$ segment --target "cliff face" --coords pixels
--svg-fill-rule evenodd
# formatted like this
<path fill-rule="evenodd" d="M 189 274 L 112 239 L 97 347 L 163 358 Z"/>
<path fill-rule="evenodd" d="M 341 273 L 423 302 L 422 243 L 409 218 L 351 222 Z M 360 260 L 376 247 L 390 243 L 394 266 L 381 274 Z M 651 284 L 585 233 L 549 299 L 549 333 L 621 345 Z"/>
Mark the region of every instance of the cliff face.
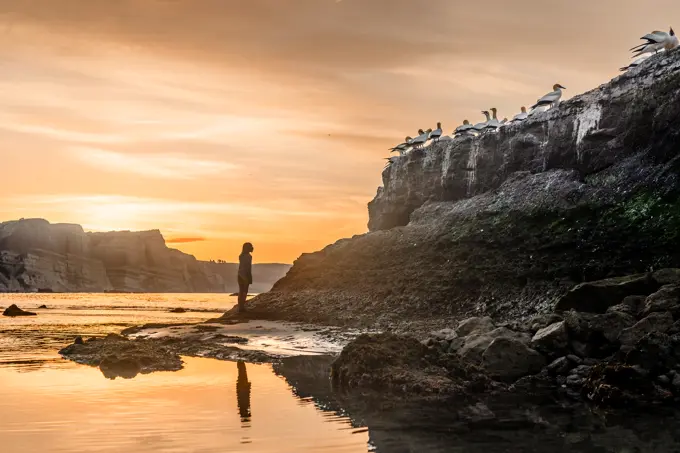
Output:
<path fill-rule="evenodd" d="M 22 220 L 0 223 L 0 290 L 9 291 L 44 290 L 59 292 L 80 291 L 180 292 L 223 292 L 225 288 L 224 280 L 220 275 L 210 270 L 208 264 L 197 260 L 192 256 L 167 247 L 160 231 L 95 233 L 85 233 L 80 225 L 53 224 L 41 219 Z"/>
<path fill-rule="evenodd" d="M 549 310 L 555 298 L 576 282 L 680 265 L 680 178 L 680 51 L 655 56 L 639 67 L 594 90 L 562 103 L 559 107 L 478 138 L 462 138 L 439 143 L 405 155 L 383 172 L 383 185 L 369 206 L 369 234 L 339 241 L 319 252 L 301 256 L 286 277 L 276 284 L 271 292 L 254 299 L 253 309 L 265 316 L 349 324 L 370 323 L 430 324 L 481 312 L 503 319 Z"/>

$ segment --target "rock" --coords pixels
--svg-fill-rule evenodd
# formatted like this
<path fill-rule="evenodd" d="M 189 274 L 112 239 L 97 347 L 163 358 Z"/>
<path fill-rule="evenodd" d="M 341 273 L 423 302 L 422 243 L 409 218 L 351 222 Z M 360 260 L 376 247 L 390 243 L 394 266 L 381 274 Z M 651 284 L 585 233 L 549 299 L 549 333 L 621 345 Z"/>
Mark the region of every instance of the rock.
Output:
<path fill-rule="evenodd" d="M 636 316 L 643 304 L 646 298 L 645 296 L 639 296 L 629 296 L 625 297 L 621 303 L 610 307 L 607 310 L 608 313 L 613 312 L 618 312 L 626 314 L 633 316 Z"/>
<path fill-rule="evenodd" d="M 660 286 L 669 285 L 680 285 L 680 269 L 676 268 L 667 268 L 658 270 L 652 273 L 652 277 Z"/>
<path fill-rule="evenodd" d="M 661 376 L 658 376 L 657 380 L 661 385 L 666 386 L 670 385 L 671 381 L 671 380 L 668 376 L 664 375 L 659 375 Z"/>
<path fill-rule="evenodd" d="M 578 356 L 582 358 L 589 356 L 592 348 L 586 343 L 583 343 L 575 340 L 570 342 L 570 346 L 573 352 Z"/>
<path fill-rule="evenodd" d="M 675 339 L 663 333 L 656 331 L 652 331 L 641 338 L 632 348 L 625 357 L 625 364 L 639 367 L 654 375 L 664 374 L 675 367 L 680 363 L 680 353 L 676 355 L 676 350 L 679 342 Z"/>
<path fill-rule="evenodd" d="M 671 385 L 674 389 L 676 392 L 680 392 L 680 374 L 677 374 L 673 376 Z"/>
<path fill-rule="evenodd" d="M 555 359 L 555 360 L 546 367 L 546 368 L 551 374 L 555 374 L 560 375 L 567 373 L 573 367 L 573 363 L 565 356 Z"/>
<path fill-rule="evenodd" d="M 477 367 L 462 363 L 457 357 L 439 352 L 437 348 L 429 349 L 413 338 L 386 333 L 380 334 L 364 334 L 351 341 L 332 364 L 331 375 L 333 385 L 342 389 L 374 389 L 386 394 L 409 394 L 414 395 L 467 393 L 475 391 L 484 392 L 492 382 Z"/>
<path fill-rule="evenodd" d="M 559 300 L 555 307 L 555 311 L 560 312 L 574 309 L 580 312 L 605 313 L 608 308 L 619 303 L 627 296 L 636 295 L 650 294 L 658 288 L 658 284 L 647 274 L 639 274 L 630 276 L 613 278 L 597 281 L 583 283 L 575 287 Z"/>
<path fill-rule="evenodd" d="M 539 330 L 534 336 L 531 341 L 531 346 L 535 349 L 549 353 L 555 353 L 563 350 L 567 347 L 569 339 L 568 334 L 566 329 L 566 325 L 564 321 L 560 321 Z"/>
<path fill-rule="evenodd" d="M 493 377 L 502 381 L 512 381 L 529 374 L 538 373 L 545 365 L 545 359 L 541 354 L 534 350 L 527 347 L 524 343 L 512 338 L 495 338 L 482 355 L 482 360 L 483 368 Z"/>
<path fill-rule="evenodd" d="M 580 365 L 582 363 L 583 359 L 575 355 L 568 355 L 567 358 L 576 365 Z"/>
<path fill-rule="evenodd" d="M 563 320 L 563 317 L 559 315 L 554 313 L 546 314 L 537 315 L 533 317 L 528 321 L 529 329 L 534 334 L 538 331 L 545 328 L 550 325 L 557 323 Z"/>
<path fill-rule="evenodd" d="M 468 336 L 472 334 L 480 334 L 488 332 L 494 330 L 496 327 L 490 317 L 474 317 L 465 320 L 461 322 L 455 332 L 458 337 L 464 337 Z"/>
<path fill-rule="evenodd" d="M 176 308 L 169 310 L 169 313 L 186 313 L 186 309 L 179 307 L 177 308 Z"/>
<path fill-rule="evenodd" d="M 16 304 L 13 304 L 3 311 L 3 316 L 13 317 L 26 316 L 34 316 L 37 314 L 36 313 L 25 311 L 19 308 Z"/>
<path fill-rule="evenodd" d="M 104 376 L 110 379 L 121 377 L 128 379 L 136 376 L 140 373 L 148 373 L 158 371 L 176 371 L 182 369 L 182 361 L 179 355 L 168 347 L 152 341 L 142 340 L 131 341 L 124 337 L 114 334 L 110 334 L 101 339 L 93 338 L 83 342 L 81 337 L 77 337 L 74 344 L 68 346 L 59 351 L 60 354 L 69 359 L 82 364 L 99 367 Z"/>
<path fill-rule="evenodd" d="M 457 354 L 460 349 L 465 345 L 466 339 L 461 337 L 459 337 L 452 340 L 449 347 L 449 353 L 453 353 Z"/>
<path fill-rule="evenodd" d="M 623 346 L 630 347 L 634 346 L 639 340 L 647 334 L 654 331 L 663 333 L 673 325 L 673 318 L 671 314 L 667 312 L 661 313 L 656 312 L 652 313 L 629 328 L 622 330 L 618 339 Z"/>
<path fill-rule="evenodd" d="M 680 314 L 680 286 L 676 285 L 665 285 L 656 292 L 647 297 L 640 314 L 643 318 L 654 312 L 662 312 L 669 311 L 676 319 Z"/>
<path fill-rule="evenodd" d="M 433 332 L 430 334 L 434 339 L 439 340 L 445 340 L 449 342 L 458 337 L 455 330 L 450 328 L 446 328 L 441 330 Z"/>
<path fill-rule="evenodd" d="M 474 363 L 479 363 L 482 359 L 482 355 L 487 348 L 495 339 L 504 338 L 513 339 L 526 345 L 529 343 L 530 338 L 528 335 L 512 331 L 506 328 L 500 327 L 489 332 L 483 333 L 474 333 L 464 338 L 464 343 L 456 352 L 463 360 Z"/>
<path fill-rule="evenodd" d="M 617 341 L 622 330 L 635 324 L 635 319 L 633 316 L 620 312 L 611 312 L 594 316 L 588 321 L 591 332 L 591 339 L 594 332 L 602 335 L 608 342 L 613 343 Z"/>
<path fill-rule="evenodd" d="M 41 305 L 37 308 L 40 309 L 46 309 L 49 308 L 45 305 Z"/>

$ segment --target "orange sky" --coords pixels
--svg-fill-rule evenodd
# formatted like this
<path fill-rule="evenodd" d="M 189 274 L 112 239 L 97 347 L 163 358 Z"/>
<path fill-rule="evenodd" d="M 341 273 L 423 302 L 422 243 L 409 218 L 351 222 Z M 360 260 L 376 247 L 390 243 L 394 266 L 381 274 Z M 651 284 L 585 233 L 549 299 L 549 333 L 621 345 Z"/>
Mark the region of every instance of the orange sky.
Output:
<path fill-rule="evenodd" d="M 591 89 L 615 76 L 642 33 L 669 27 L 680 14 L 678 1 L 658 0 L 652 10 L 633 0 L 570 1 L 532 0 L 469 2 L 447 0 L 0 0 L 0 168 L 3 182 L 0 197 L 0 221 L 32 216 L 81 224 L 88 230 L 159 228 L 168 239 L 179 239 L 173 246 L 204 259 L 235 260 L 244 240 L 255 242 L 255 261 L 293 261 L 300 253 L 314 251 L 337 239 L 366 231 L 368 201 L 375 195 L 388 146 L 420 128 L 432 127 L 439 120 L 449 132 L 463 120 L 481 121 L 479 110 L 498 107 L 500 117 L 511 116 L 559 82 L 568 87 L 568 97 Z"/>

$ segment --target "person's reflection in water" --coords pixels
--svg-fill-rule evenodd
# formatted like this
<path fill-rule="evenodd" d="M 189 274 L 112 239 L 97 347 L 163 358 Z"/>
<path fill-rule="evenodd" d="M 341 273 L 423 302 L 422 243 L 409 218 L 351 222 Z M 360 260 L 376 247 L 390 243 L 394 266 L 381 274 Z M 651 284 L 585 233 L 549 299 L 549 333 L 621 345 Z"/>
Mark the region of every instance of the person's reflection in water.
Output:
<path fill-rule="evenodd" d="M 236 385 L 238 407 L 242 423 L 246 423 L 250 422 L 251 416 L 250 400 L 251 384 L 248 380 L 246 366 L 244 361 L 237 362 L 238 375 Z"/>

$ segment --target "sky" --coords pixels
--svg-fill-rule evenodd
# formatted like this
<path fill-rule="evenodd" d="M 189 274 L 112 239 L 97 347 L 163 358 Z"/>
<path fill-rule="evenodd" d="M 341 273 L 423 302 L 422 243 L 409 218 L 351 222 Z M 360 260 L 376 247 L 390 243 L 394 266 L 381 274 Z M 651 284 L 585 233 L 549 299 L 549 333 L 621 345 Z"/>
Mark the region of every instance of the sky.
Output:
<path fill-rule="evenodd" d="M 465 119 L 482 121 L 481 111 L 497 106 L 500 118 L 512 116 L 560 83 L 568 88 L 565 98 L 593 89 L 616 76 L 642 35 L 656 29 L 667 30 L 680 15 L 680 4 L 675 0 L 657 0 L 653 9 L 631 0 L 488 0 L 481 2 L 439 0 L 0 0 L 0 221 L 34 217 L 80 224 L 88 231 L 160 229 L 171 246 L 205 259 L 236 260 L 244 241 L 255 243 L 254 262 L 291 262 L 303 252 L 313 252 L 338 239 L 367 232 L 367 205 L 379 187 L 388 147 L 440 121 L 448 134 Z"/>

